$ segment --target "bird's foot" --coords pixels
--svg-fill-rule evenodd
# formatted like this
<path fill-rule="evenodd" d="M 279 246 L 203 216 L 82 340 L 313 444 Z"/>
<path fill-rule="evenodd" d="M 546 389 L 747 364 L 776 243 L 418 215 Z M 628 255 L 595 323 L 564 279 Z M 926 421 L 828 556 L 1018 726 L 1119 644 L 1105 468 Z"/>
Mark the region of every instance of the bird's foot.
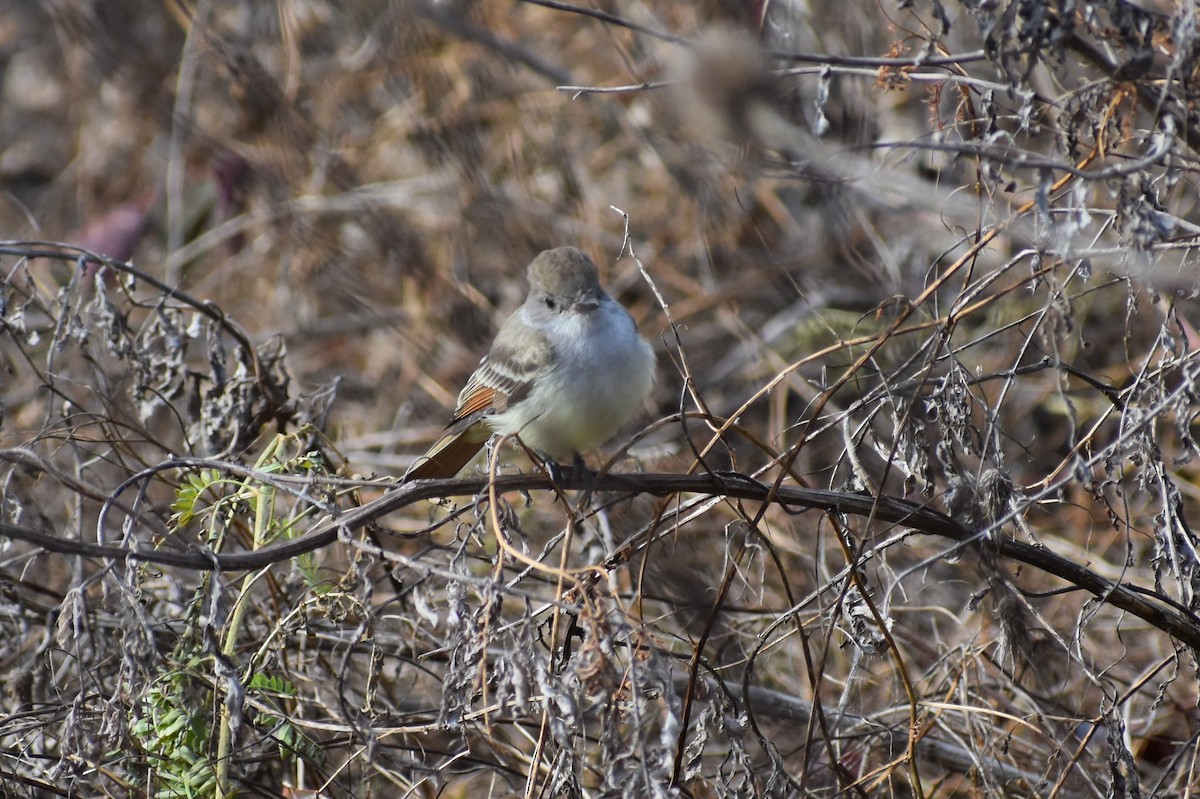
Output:
<path fill-rule="evenodd" d="M 580 454 L 574 452 L 572 463 L 569 469 L 551 458 L 547 458 L 543 461 L 543 465 L 549 475 L 552 482 L 558 485 L 566 485 L 581 486 L 589 489 L 597 474 L 588 467 Z"/>

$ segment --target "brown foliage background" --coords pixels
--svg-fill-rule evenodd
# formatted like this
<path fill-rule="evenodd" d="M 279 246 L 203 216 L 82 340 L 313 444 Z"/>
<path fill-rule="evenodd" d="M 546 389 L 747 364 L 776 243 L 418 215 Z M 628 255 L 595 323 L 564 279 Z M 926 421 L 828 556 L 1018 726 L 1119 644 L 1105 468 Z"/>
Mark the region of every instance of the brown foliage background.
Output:
<path fill-rule="evenodd" d="M 1197 783 L 1197 460 L 1197 146 L 1200 136 L 1197 12 L 1190 2 L 607 2 L 595 8 L 548 2 L 85 2 L 0 3 L 0 672 L 0 791 L 15 795 L 510 796 L 1180 796 Z M 515 449 L 501 448 L 504 479 L 385 491 L 437 433 L 498 324 L 524 295 L 524 266 L 541 248 L 582 245 L 659 352 L 660 380 L 642 419 L 606 450 L 622 480 L 554 492 Z"/>

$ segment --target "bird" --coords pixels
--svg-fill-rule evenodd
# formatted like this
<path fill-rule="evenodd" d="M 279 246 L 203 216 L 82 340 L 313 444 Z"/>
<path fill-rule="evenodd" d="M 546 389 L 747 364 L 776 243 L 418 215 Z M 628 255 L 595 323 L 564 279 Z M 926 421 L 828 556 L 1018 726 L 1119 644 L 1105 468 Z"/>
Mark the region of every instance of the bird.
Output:
<path fill-rule="evenodd" d="M 654 385 L 656 357 L 649 343 L 641 336 L 629 311 L 602 288 L 594 261 L 578 247 L 566 246 L 540 252 L 527 267 L 529 293 L 524 303 L 503 323 L 492 345 L 459 394 L 452 419 L 445 432 L 405 475 L 405 481 L 453 477 L 471 461 L 493 434 L 514 435 L 544 460 L 554 477 L 559 459 L 570 456 L 577 470 L 583 466 L 580 453 L 606 441 L 637 412 Z"/>

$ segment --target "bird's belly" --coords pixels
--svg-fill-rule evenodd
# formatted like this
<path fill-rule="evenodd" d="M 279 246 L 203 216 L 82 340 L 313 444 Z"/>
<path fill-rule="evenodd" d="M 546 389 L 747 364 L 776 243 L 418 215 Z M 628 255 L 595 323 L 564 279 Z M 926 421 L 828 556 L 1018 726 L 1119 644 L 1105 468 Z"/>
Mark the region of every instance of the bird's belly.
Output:
<path fill-rule="evenodd" d="M 646 361 L 653 357 L 639 339 L 633 339 L 631 346 L 599 353 L 593 351 L 571 361 L 580 364 L 580 368 L 566 371 L 554 386 L 549 386 L 543 411 L 538 418 L 530 420 L 521 434 L 522 440 L 532 448 L 556 458 L 560 458 L 595 447 L 609 438 L 634 414 L 649 392 L 652 380 L 652 371 Z"/>

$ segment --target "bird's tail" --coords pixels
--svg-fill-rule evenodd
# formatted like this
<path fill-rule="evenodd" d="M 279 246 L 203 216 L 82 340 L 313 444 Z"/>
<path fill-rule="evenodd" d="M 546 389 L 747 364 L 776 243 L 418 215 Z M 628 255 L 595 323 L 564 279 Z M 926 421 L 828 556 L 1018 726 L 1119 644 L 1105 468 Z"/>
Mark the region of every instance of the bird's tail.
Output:
<path fill-rule="evenodd" d="M 473 459 L 490 436 L 490 429 L 483 423 L 477 422 L 460 430 L 447 432 L 409 469 L 404 478 L 404 482 L 421 479 L 442 479 L 454 477 Z"/>

